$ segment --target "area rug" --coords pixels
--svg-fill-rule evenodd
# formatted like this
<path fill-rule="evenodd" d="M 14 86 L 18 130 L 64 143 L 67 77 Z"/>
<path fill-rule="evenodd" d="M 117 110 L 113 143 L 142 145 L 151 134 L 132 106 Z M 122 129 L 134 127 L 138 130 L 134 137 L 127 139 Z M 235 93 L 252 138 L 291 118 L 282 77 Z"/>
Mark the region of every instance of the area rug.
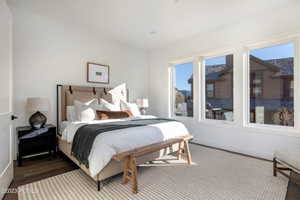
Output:
<path fill-rule="evenodd" d="M 295 183 L 291 181 L 289 181 L 288 186 L 288 188 L 286 198 L 285 200 L 299 200 L 300 198 L 300 186 Z M 292 171 L 291 176 L 294 180 L 300 181 L 300 174 L 296 173 L 297 172 L 293 172 Z"/>
<path fill-rule="evenodd" d="M 76 170 L 63 174 L 19 187 L 18 194 L 19 200 L 73 200 L 77 199 L 88 200 L 102 199 L 109 200 L 139 200 L 144 199 L 149 200 L 153 199 L 160 200 L 182 200 L 193 199 L 197 200 L 201 199 L 206 200 L 284 200 L 286 195 L 288 180 L 282 176 L 272 177 L 272 163 L 267 161 L 260 160 L 226 152 L 203 147 L 196 145 L 191 145 L 192 156 L 194 164 L 190 166 L 179 163 L 171 157 L 166 157 L 161 161 L 157 161 L 139 167 L 138 172 L 139 194 L 132 194 L 130 182 L 126 185 L 121 185 L 121 176 L 114 177 L 107 183 L 99 193 L 96 187 L 96 183 L 81 170 Z"/>

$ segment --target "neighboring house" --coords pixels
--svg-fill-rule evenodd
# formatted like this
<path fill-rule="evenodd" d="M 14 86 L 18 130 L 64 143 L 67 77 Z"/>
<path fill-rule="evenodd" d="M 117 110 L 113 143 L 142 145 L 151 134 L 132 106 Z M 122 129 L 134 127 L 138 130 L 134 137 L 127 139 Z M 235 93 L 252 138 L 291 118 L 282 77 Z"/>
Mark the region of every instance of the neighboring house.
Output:
<path fill-rule="evenodd" d="M 256 122 L 256 116 L 255 111 L 257 107 L 262 108 L 264 113 L 264 123 L 269 124 L 279 123 L 274 121 L 274 115 L 279 109 L 286 108 L 293 114 L 293 58 L 287 58 L 268 60 L 262 60 L 254 56 L 250 56 L 250 96 L 251 122 Z M 208 109 L 221 108 L 224 112 L 233 110 L 233 56 L 226 56 L 226 64 L 206 66 L 206 101 Z M 191 91 L 193 91 L 193 78 L 191 77 L 188 82 L 191 84 Z"/>
<path fill-rule="evenodd" d="M 192 94 L 190 91 L 186 90 L 178 90 L 176 87 L 175 89 L 175 114 L 178 116 L 193 116 L 193 107 L 192 98 L 193 100 Z"/>
<path fill-rule="evenodd" d="M 176 88 L 175 89 L 175 101 L 176 105 L 179 104 L 181 104 L 185 102 L 185 95 L 182 93 L 184 92 L 182 92 Z"/>

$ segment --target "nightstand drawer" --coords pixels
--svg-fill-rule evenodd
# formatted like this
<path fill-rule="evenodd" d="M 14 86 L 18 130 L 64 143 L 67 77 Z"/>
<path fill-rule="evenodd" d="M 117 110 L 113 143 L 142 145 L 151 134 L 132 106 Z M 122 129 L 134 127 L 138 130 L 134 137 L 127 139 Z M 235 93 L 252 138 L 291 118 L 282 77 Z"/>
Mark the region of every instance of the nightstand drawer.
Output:
<path fill-rule="evenodd" d="M 17 130 L 19 142 L 18 146 L 19 148 L 18 156 L 19 166 L 21 166 L 22 162 L 22 157 L 31 155 L 38 154 L 45 152 L 49 152 L 49 156 L 53 152 L 55 155 L 56 151 L 56 127 L 52 125 L 47 125 L 45 130 L 40 129 L 40 132 L 35 130 L 32 130 L 31 127 L 18 127 Z"/>
<path fill-rule="evenodd" d="M 48 148 L 45 146 L 40 145 L 38 146 L 34 146 L 34 149 L 33 147 L 28 145 L 29 144 L 25 144 L 21 147 L 22 149 L 23 150 L 19 152 L 19 156 L 25 156 L 41 153 L 45 152 L 49 152 L 49 148 Z"/>
<path fill-rule="evenodd" d="M 19 146 L 22 150 L 21 152 L 22 156 L 28 155 L 31 154 L 38 153 L 42 152 L 49 151 L 50 147 L 52 149 L 54 148 L 53 143 L 53 137 L 36 137 L 38 138 L 30 139 L 23 139 L 19 142 Z"/>

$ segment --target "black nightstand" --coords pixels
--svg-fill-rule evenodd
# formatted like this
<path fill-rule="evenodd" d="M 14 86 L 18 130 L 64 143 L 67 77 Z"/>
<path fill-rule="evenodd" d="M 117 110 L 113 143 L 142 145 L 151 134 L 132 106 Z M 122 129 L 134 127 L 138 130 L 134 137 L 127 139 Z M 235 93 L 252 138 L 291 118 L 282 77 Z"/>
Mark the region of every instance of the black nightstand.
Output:
<path fill-rule="evenodd" d="M 48 152 L 50 157 L 53 152 L 55 156 L 56 154 L 56 149 L 57 145 L 56 138 L 56 128 L 54 125 L 48 124 L 43 129 L 37 130 L 33 130 L 30 126 L 18 127 L 16 128 L 18 139 L 18 165 L 22 167 L 22 159 L 24 156 L 28 156 L 41 153 Z"/>

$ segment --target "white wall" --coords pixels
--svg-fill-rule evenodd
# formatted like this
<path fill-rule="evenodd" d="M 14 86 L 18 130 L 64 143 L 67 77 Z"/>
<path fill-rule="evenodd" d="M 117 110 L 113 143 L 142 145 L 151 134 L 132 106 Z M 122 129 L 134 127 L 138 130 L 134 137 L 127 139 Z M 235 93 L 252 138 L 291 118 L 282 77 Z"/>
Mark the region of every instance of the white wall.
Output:
<path fill-rule="evenodd" d="M 67 23 L 50 16 L 46 17 L 42 15 L 25 9 L 16 0 L 15 4 L 11 5 L 13 14 L 14 28 L 13 38 L 14 44 L 13 48 L 14 52 L 14 98 L 15 114 L 20 117 L 16 125 L 23 125 L 27 124 L 28 118 L 25 107 L 27 97 L 48 97 L 51 101 L 51 111 L 48 122 L 55 123 L 56 111 L 56 84 L 88 85 L 86 81 L 86 65 L 87 61 L 110 65 L 110 86 L 115 86 L 125 82 L 129 90 L 130 99 L 134 102 L 137 97 L 147 97 L 148 93 L 147 68 L 147 58 L 146 53 L 142 50 L 127 46 L 104 36 L 100 33 L 85 26 L 74 23 Z M 97 86 L 103 86 L 98 84 L 93 84 Z M 40 13 L 44 12 L 39 10 Z"/>
<path fill-rule="evenodd" d="M 201 56 L 213 52 L 231 50 L 235 51 L 235 88 L 234 105 L 236 122 L 233 124 L 212 124 L 198 121 L 197 119 L 184 120 L 191 133 L 195 136 L 195 141 L 202 144 L 261 157 L 271 159 L 274 149 L 286 147 L 300 147 L 300 129 L 288 133 L 284 130 L 275 130 L 251 128 L 247 128 L 243 126 L 244 111 L 242 107 L 246 104 L 243 100 L 243 74 L 244 70 L 243 65 L 243 56 L 244 46 L 281 37 L 283 35 L 294 33 L 299 33 L 300 29 L 299 19 L 300 15 L 299 10 L 300 6 L 294 6 L 287 7 L 274 11 L 274 15 L 258 15 L 246 20 L 241 19 L 239 23 L 226 26 L 194 37 L 183 41 L 179 41 L 165 48 L 153 50 L 150 55 L 150 62 L 149 93 L 151 105 L 151 112 L 157 115 L 165 117 L 170 116 L 170 92 L 169 87 L 170 83 L 169 68 L 169 63 L 175 61 L 196 56 Z M 194 26 L 201 26 L 201 23 L 209 23 L 209 21 L 200 22 Z M 200 98 L 199 91 L 196 91 L 195 96 Z M 200 107 L 196 102 L 193 106 Z"/>

